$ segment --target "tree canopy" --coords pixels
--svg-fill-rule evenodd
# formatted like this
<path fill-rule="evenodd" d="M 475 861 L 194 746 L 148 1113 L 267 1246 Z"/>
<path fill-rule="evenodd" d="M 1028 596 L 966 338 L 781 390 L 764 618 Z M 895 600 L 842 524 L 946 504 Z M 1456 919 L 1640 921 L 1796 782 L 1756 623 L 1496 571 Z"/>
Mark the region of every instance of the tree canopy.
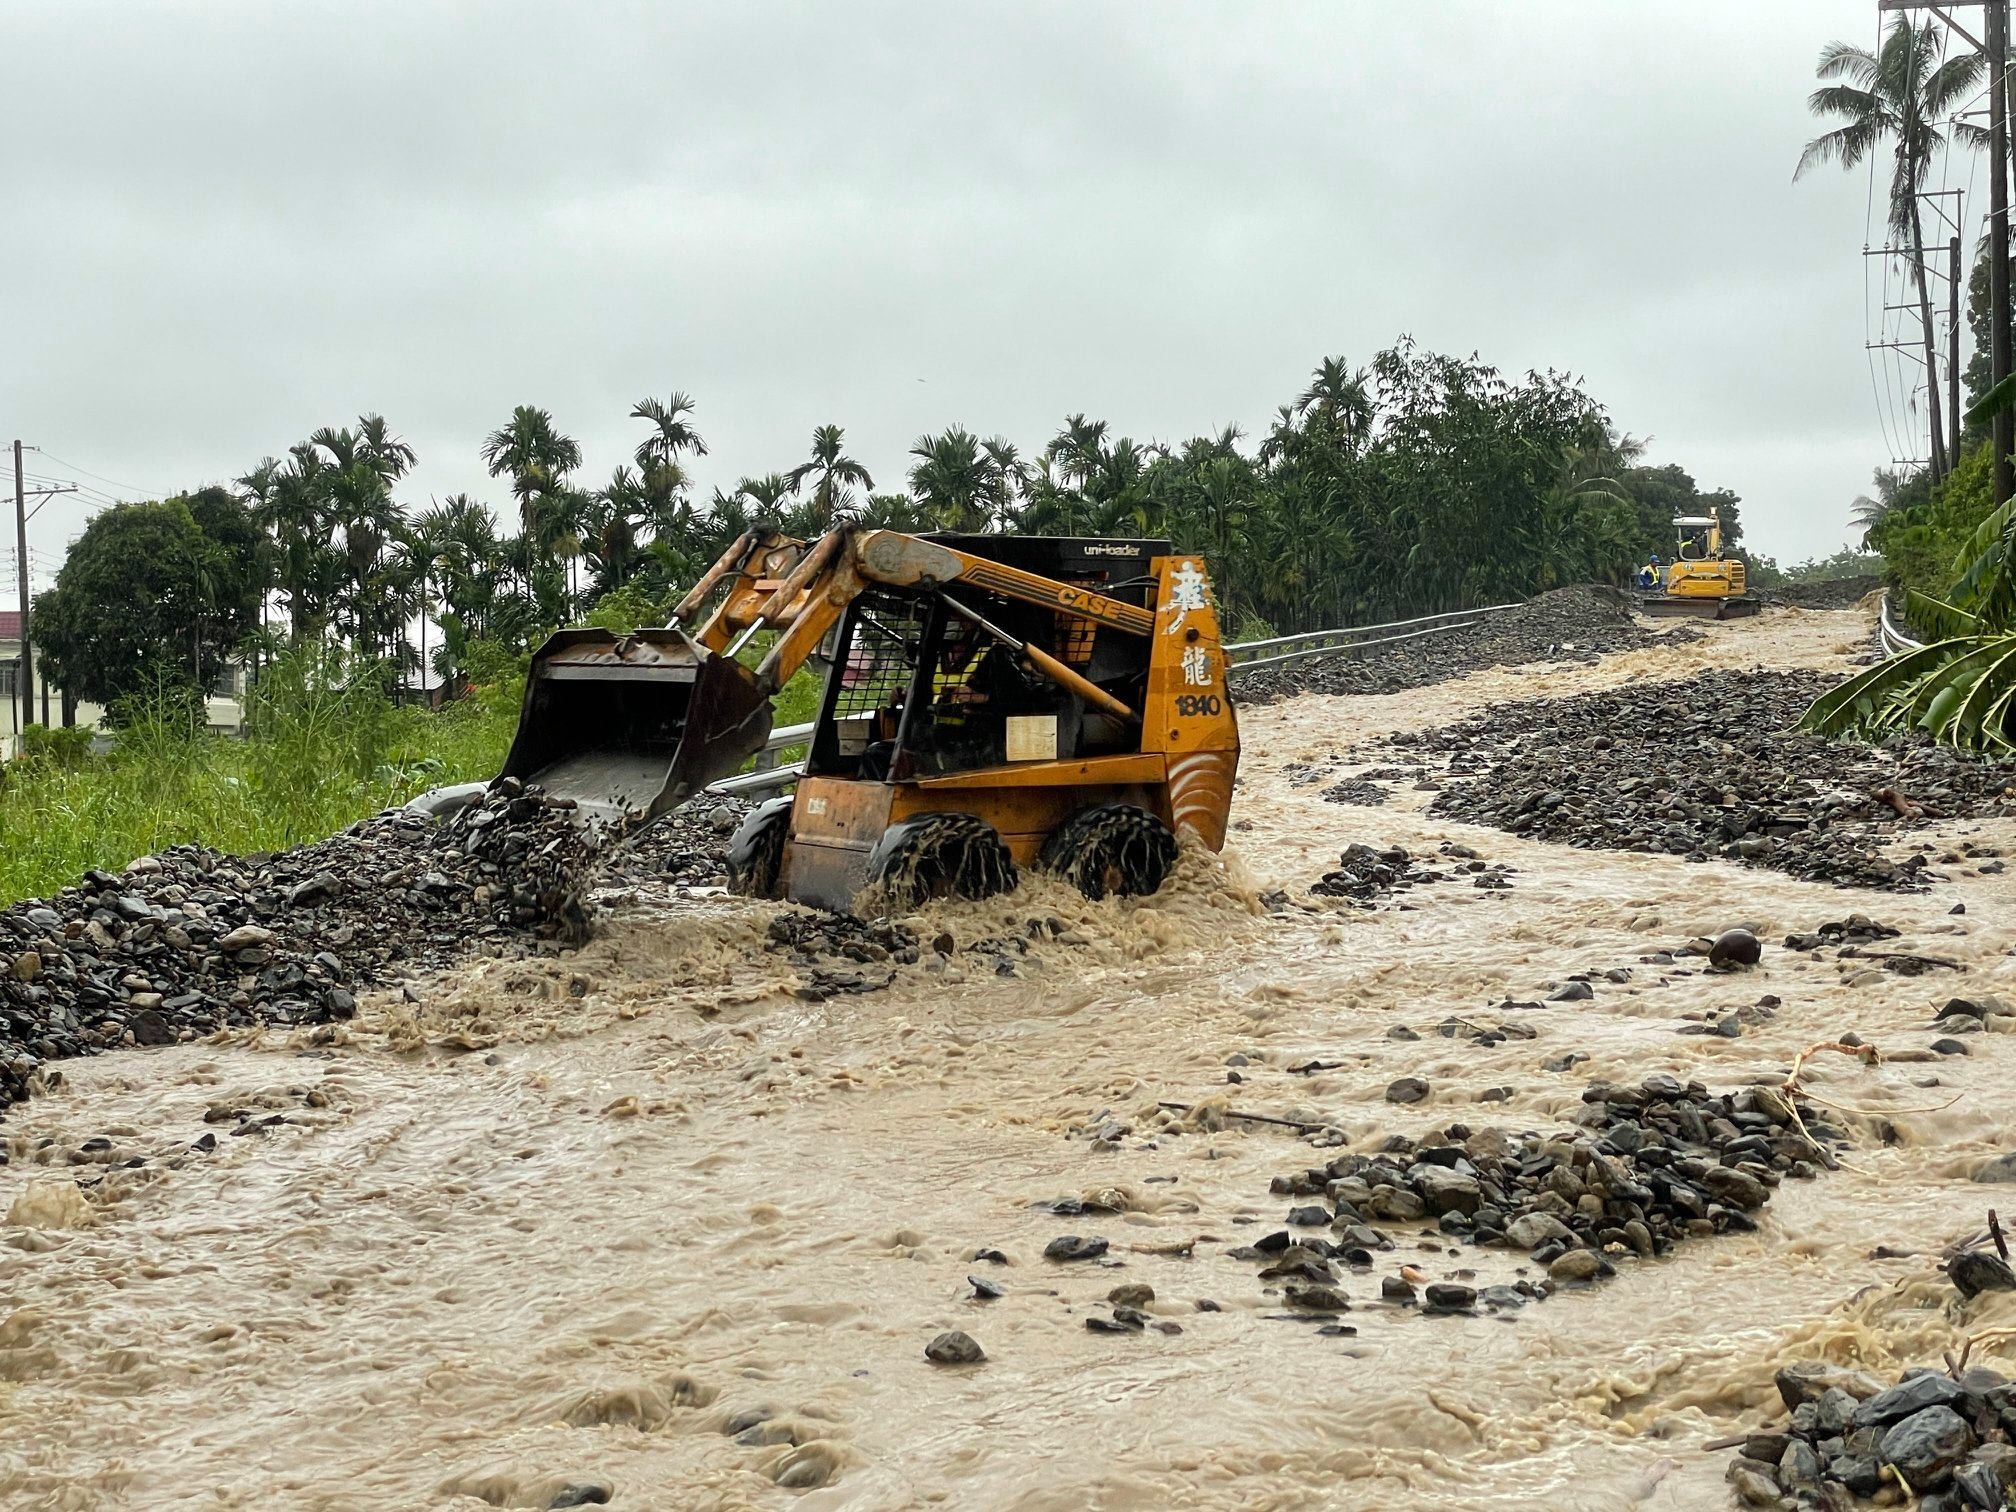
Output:
<path fill-rule="evenodd" d="M 114 707 L 122 700 L 165 687 L 197 694 L 212 684 L 237 646 L 257 625 L 264 583 L 263 542 L 245 506 L 225 490 L 213 487 L 158 502 L 121 504 L 97 514 L 71 548 L 54 588 L 36 597 L 35 634 L 49 676 L 70 698 Z"/>

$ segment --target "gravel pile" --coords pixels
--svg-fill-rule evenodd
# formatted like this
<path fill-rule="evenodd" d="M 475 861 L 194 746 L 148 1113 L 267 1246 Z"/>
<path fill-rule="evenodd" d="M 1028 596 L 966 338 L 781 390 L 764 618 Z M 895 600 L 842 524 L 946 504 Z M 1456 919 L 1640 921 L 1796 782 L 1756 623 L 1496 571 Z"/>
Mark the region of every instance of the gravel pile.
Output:
<path fill-rule="evenodd" d="M 1656 634 L 1635 620 L 1621 591 L 1596 585 L 1579 585 L 1555 590 L 1463 629 L 1412 638 L 1355 655 L 1318 656 L 1263 669 L 1239 678 L 1235 690 L 1241 702 L 1259 704 L 1306 692 L 1329 694 L 1384 694 L 1426 685 L 1493 667 L 1566 660 L 1592 661 L 1603 654 L 1653 644 L 1676 644 L 1699 637 L 1699 627 L 1684 625 Z"/>
<path fill-rule="evenodd" d="M 1898 739 L 1874 749 L 1795 732 L 1793 727 L 1812 698 L 1836 684 L 1825 674 L 1714 670 L 1679 683 L 1644 684 L 1566 699 L 1511 702 L 1441 729 L 1392 737 L 1395 745 L 1442 758 L 1450 778 L 1428 812 L 1570 846 L 1737 860 L 1843 885 L 1921 891 L 1929 882 L 1923 853 L 1894 861 L 1881 853 L 1890 840 L 1930 819 L 1998 815 L 2016 811 L 2016 793 L 2009 768 L 1962 757 L 1922 740 Z"/>
<path fill-rule="evenodd" d="M 1395 1135 L 1378 1155 L 1349 1154 L 1273 1180 L 1273 1192 L 1301 1200 L 1287 1213 L 1287 1227 L 1231 1254 L 1262 1263 L 1261 1280 L 1281 1284 L 1288 1305 L 1306 1312 L 1335 1313 L 1350 1308 L 1337 1265 L 1368 1272 L 1378 1253 L 1396 1248 L 1386 1225 L 1431 1225 L 1448 1238 L 1524 1252 L 1545 1278 L 1483 1289 L 1455 1283 L 1424 1284 L 1419 1274 L 1384 1277 L 1381 1301 L 1445 1312 L 1518 1307 L 1568 1285 L 1611 1275 L 1622 1256 L 1650 1259 L 1687 1240 L 1754 1228 L 1753 1217 L 1785 1177 L 1810 1178 L 1832 1159 L 1820 1141 L 1840 1139 L 1812 1110 L 1770 1086 L 1711 1095 L 1705 1086 L 1661 1073 L 1634 1086 L 1590 1085 L 1576 1127 L 1541 1133 L 1452 1125 L 1427 1143 Z M 1389 1102 L 1418 1102 L 1432 1090 L 1418 1078 L 1405 1078 L 1388 1089 Z"/>
<path fill-rule="evenodd" d="M 168 1045 L 230 1025 L 318 1023 L 352 1016 L 358 991 L 410 970 L 440 966 L 488 943 L 580 938 L 588 925 L 585 893 L 598 851 L 597 839 L 574 825 L 568 804 L 511 781 L 443 824 L 402 809 L 378 815 L 323 841 L 278 855 L 235 857 L 191 845 L 136 859 L 119 875 L 97 870 L 55 897 L 0 910 L 0 1110 L 26 1095 L 30 1078 L 46 1063 L 124 1045 Z"/>
<path fill-rule="evenodd" d="M 1726 1474 L 1740 1505 L 1756 1507 L 1895 1505 L 1900 1499 L 1893 1468 L 1927 1512 L 1999 1512 L 2016 1477 L 2016 1384 L 1996 1371 L 1978 1367 L 1962 1369 L 1956 1374 L 1914 1368 L 1890 1385 L 1863 1371 L 1808 1360 L 1779 1369 L 1775 1379 L 1787 1418 L 1746 1435 Z M 1959 1256 L 1948 1268 L 1965 1297 L 1973 1281 L 1989 1282 L 1987 1289 L 2016 1289 L 2008 1265 L 1993 1254 Z"/>
<path fill-rule="evenodd" d="M 727 883 L 727 854 L 734 833 L 754 803 L 734 798 L 703 796 L 692 803 L 658 819 L 636 832 L 625 844 L 611 849 L 605 864 L 608 875 L 637 881 L 656 880 L 680 886 L 726 887 Z"/>
<path fill-rule="evenodd" d="M 1867 575 L 1813 583 L 1787 584 L 1759 591 L 1758 596 L 1766 602 L 1808 609 L 1841 610 L 1854 608 L 1870 593 L 1881 589 L 1884 583 L 1879 575 Z"/>

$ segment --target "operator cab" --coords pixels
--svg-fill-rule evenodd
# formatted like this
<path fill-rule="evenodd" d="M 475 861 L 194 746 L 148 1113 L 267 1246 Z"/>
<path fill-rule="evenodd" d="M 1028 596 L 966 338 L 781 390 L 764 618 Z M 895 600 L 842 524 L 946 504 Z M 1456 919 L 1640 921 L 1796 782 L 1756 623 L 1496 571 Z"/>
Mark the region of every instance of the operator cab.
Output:
<path fill-rule="evenodd" d="M 1012 764 L 1115 753 L 1134 749 L 1135 732 L 1030 666 L 1004 635 L 1048 653 L 1130 706 L 1140 708 L 1146 697 L 1149 651 L 1143 639 L 1057 609 L 987 594 L 980 583 L 926 591 L 880 590 L 858 596 L 839 625 L 806 773 L 876 782 L 903 781 Z M 1088 588 L 1104 596 L 1153 610 L 1155 589 L 1148 564 L 1172 549 L 1165 540 L 1030 537 L 942 533 L 924 538 L 1009 567 Z"/>

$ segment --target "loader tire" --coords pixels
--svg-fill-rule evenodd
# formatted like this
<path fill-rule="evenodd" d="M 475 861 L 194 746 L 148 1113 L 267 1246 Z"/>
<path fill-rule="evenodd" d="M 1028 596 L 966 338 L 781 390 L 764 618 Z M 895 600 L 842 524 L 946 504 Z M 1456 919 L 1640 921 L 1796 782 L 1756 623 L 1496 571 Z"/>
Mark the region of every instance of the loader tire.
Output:
<path fill-rule="evenodd" d="M 1082 810 L 1064 822 L 1046 839 L 1039 865 L 1069 882 L 1094 902 L 1110 896 L 1147 896 L 1159 891 L 1177 862 L 1178 848 L 1174 835 L 1158 818 L 1140 807 L 1126 804 L 1109 804 Z"/>
<path fill-rule="evenodd" d="M 974 815 L 959 812 L 926 813 L 889 827 L 869 858 L 866 877 L 892 911 L 908 911 L 932 899 L 948 897 L 979 899 L 1014 889 L 1018 880 L 1015 865 L 1005 843 L 991 825 Z"/>
<path fill-rule="evenodd" d="M 738 895 L 769 900 L 781 898 L 781 869 L 788 838 L 793 799 L 787 796 L 767 800 L 746 816 L 731 840 L 727 861 L 729 891 Z"/>

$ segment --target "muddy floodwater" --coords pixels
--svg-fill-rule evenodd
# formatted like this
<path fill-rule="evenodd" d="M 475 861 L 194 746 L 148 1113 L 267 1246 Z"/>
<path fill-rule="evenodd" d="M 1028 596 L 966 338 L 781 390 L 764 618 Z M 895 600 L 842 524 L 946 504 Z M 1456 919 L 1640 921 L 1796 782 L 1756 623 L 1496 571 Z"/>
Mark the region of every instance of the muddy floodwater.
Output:
<path fill-rule="evenodd" d="M 1759 1421 L 1777 1364 L 1819 1354 L 1881 1368 L 1933 1361 L 1960 1336 L 1934 1272 L 1938 1248 L 1979 1228 L 1998 1191 L 1968 1178 L 2016 1140 L 2016 1039 L 1979 1033 L 1964 1056 L 1932 1056 L 1932 1011 L 1955 992 L 2016 994 L 2016 876 L 1963 863 L 1923 895 L 1848 892 L 1726 863 L 1561 848 L 1427 817 L 1432 795 L 1401 781 L 1379 809 L 1324 802 L 1323 787 L 1370 764 L 1338 759 L 1387 733 L 1444 723 L 1495 702 L 1686 677 L 1708 666 L 1842 668 L 1869 643 L 1866 613 L 1775 610 L 1683 644 L 1488 674 L 1386 697 L 1300 699 L 1249 711 L 1231 844 L 1150 902 L 1094 905 L 1040 886 L 923 921 L 961 944 L 1038 930 L 1009 976 L 980 951 L 899 968 L 888 990 L 806 1002 L 783 955 L 764 949 L 771 905 L 633 893 L 588 948 L 556 958 L 484 961 L 367 1001 L 355 1023 L 79 1060 L 0 1128 L 0 1505 L 8 1509 L 541 1507 L 604 1495 L 613 1508 L 1705 1508 L 1731 1505 L 1715 1440 Z M 1344 1281 L 1356 1334 L 1318 1334 L 1227 1251 L 1279 1226 L 1289 1203 L 1268 1182 L 1326 1158 L 1292 1129 L 1223 1118 L 1226 1107 L 1339 1129 L 1353 1150 L 1450 1126 L 1554 1129 L 1576 1113 L 1586 1084 L 1669 1071 L 1719 1089 L 1783 1079 L 1800 1049 L 1854 1031 L 1887 1053 L 1882 1065 L 1822 1055 L 1802 1078 L 1851 1136 L 1839 1170 L 1781 1186 L 1752 1233 L 1705 1239 L 1501 1316 L 1432 1316 L 1380 1303 L 1380 1274 L 1512 1278 L 1525 1257 L 1393 1227 L 1400 1248 Z M 1368 912 L 1306 891 L 1353 840 L 1431 855 L 1448 840 L 1515 869 L 1509 891 L 1425 886 Z M 1903 930 L 1901 945 L 1965 967 L 1910 979 L 1780 948 L 1784 936 L 1860 910 Z M 1536 1037 L 1481 1045 L 1434 1028 L 1617 966 L 1631 981 L 1521 1014 Z M 1641 966 L 1646 955 L 1743 922 L 1767 941 L 1762 966 L 1736 977 Z M 1149 1316 L 1181 1331 L 1089 1332 L 1123 1282 L 1153 1286 Z M 2016 823 L 1946 821 L 1897 842 L 2016 847 Z M 1769 994 L 1780 1004 L 1734 1039 L 1676 1031 Z M 950 1328 L 979 1340 L 985 1364 L 932 1365 L 923 1347 Z M 1067 1232 L 1109 1240 L 1104 1262 L 1047 1262 L 1043 1246 Z M 1105 1209 L 1066 1219 L 1034 1206 L 1064 1195 Z M 1421 1103 L 1385 1100 L 1399 1076 L 1430 1083 Z M 1006 1293 L 976 1300 L 971 1274 Z"/>

